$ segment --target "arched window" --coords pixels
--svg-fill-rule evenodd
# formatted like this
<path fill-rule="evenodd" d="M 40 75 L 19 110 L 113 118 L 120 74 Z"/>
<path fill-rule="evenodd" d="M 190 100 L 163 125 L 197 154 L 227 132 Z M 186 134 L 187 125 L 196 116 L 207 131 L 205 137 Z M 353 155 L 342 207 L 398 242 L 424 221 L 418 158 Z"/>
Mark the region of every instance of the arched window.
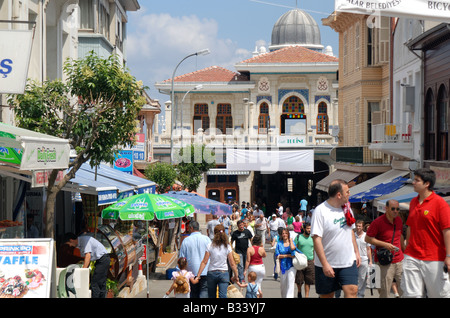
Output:
<path fill-rule="evenodd" d="M 437 146 L 437 150 L 436 157 L 438 161 L 444 161 L 448 160 L 448 97 L 445 85 L 441 85 L 439 89 L 437 103 L 437 116 L 438 122 L 437 129 L 438 127 Z"/>
<path fill-rule="evenodd" d="M 325 102 L 321 102 L 318 106 L 317 126 L 317 134 L 328 134 L 328 125 L 327 105 Z"/>
<path fill-rule="evenodd" d="M 268 128 L 270 127 L 269 107 L 267 103 L 263 102 L 260 106 L 260 114 L 258 120 L 258 133 L 261 134 L 265 134 L 268 132 Z"/>
<path fill-rule="evenodd" d="M 210 125 L 210 121 L 208 113 L 208 105 L 206 104 L 195 104 L 194 107 L 194 115 L 193 122 L 194 120 L 193 127 L 194 127 L 193 134 L 197 134 L 199 128 L 203 129 L 204 133 L 208 133 L 209 131 Z"/>
<path fill-rule="evenodd" d="M 305 108 L 303 102 L 298 96 L 292 96 L 285 100 L 282 107 L 283 113 L 281 116 L 281 126 L 280 128 L 281 134 L 290 135 L 306 135 L 306 116 L 304 112 Z"/>
<path fill-rule="evenodd" d="M 217 107 L 216 128 L 221 131 L 222 134 L 232 134 L 233 132 L 231 109 L 231 105 L 229 104 L 218 104 Z"/>
<path fill-rule="evenodd" d="M 425 107 L 424 113 L 425 117 L 425 159 L 436 159 L 435 155 L 436 127 L 435 121 L 436 119 L 435 114 L 435 110 L 434 95 L 431 89 L 429 89 L 426 96 Z"/>

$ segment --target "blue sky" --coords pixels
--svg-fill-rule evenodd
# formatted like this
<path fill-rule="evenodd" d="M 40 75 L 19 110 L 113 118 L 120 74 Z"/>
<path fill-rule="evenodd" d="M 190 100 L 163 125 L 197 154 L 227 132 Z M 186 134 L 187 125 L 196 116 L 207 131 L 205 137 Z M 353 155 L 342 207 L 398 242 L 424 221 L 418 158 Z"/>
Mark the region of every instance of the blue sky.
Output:
<path fill-rule="evenodd" d="M 334 10 L 334 0 L 207 0 L 167 0 L 163 1 L 149 0 L 139 0 L 141 8 L 138 12 L 128 12 L 128 21 L 127 65 L 133 75 L 149 87 L 148 92 L 152 98 L 159 99 L 162 106 L 169 96 L 159 94 L 153 84 L 170 78 L 174 69 L 180 60 L 187 55 L 206 48 L 210 48 L 211 54 L 204 56 L 192 57 L 184 61 L 177 70 L 176 76 L 214 65 L 221 66 L 235 72 L 234 64 L 251 57 L 256 46 L 270 47 L 272 29 L 278 18 L 291 9 L 297 7 L 310 13 L 319 25 L 323 46 L 332 46 L 334 54 L 338 56 L 338 34 L 330 28 L 322 25 L 321 19 L 330 15 Z"/>

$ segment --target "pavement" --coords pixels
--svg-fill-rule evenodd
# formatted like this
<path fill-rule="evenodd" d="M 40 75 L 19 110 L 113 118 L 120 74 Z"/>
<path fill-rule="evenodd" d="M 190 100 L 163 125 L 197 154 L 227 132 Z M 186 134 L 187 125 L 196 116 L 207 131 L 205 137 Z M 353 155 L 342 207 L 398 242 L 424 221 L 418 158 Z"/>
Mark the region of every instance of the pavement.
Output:
<path fill-rule="evenodd" d="M 270 245 L 266 244 L 265 248 L 267 253 L 267 257 L 263 259 L 266 271 L 266 275 L 262 283 L 263 298 L 281 298 L 280 287 L 280 279 L 275 280 L 273 276 L 273 270 L 274 266 L 273 255 L 274 250 L 270 249 Z M 175 267 L 176 263 L 165 268 L 159 268 L 155 273 L 150 273 L 149 284 L 149 292 L 147 297 L 147 289 L 137 294 L 135 298 L 163 298 L 164 295 L 171 285 L 171 281 L 166 279 L 166 275 L 165 272 L 168 268 Z M 380 298 L 377 290 L 366 289 L 365 294 L 365 298 Z M 310 289 L 309 298 L 317 298 L 319 297 L 315 290 L 314 284 Z M 297 287 L 295 287 L 294 297 L 297 298 Z M 302 287 L 302 295 L 305 299 L 304 287 Z M 174 298 L 173 294 L 172 292 L 169 298 Z M 392 299 L 394 297 L 392 293 L 391 295 Z M 343 297 L 343 293 L 341 293 L 341 297 Z M 236 284 L 235 286 L 239 288 Z M 245 295 L 245 290 L 243 294 Z"/>

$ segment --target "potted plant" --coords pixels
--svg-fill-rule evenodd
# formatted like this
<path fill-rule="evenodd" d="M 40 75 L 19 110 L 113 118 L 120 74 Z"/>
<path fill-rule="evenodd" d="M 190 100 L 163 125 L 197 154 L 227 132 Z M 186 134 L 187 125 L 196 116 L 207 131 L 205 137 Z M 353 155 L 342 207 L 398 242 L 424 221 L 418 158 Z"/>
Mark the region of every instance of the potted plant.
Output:
<path fill-rule="evenodd" d="M 119 292 L 118 287 L 118 282 L 114 280 L 107 278 L 106 284 L 107 296 L 106 298 L 114 298 L 118 293 Z"/>

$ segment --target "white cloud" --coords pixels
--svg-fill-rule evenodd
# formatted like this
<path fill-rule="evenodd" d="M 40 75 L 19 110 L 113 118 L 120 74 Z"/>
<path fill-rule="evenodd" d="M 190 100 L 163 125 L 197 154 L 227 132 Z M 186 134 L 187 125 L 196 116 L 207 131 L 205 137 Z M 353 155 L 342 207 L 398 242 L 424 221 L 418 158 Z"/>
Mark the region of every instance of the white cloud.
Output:
<path fill-rule="evenodd" d="M 144 84 L 150 87 L 150 91 L 154 90 L 153 84 L 157 81 L 162 81 L 170 78 L 175 67 L 181 59 L 187 55 L 206 48 L 210 49 L 211 53 L 205 56 L 193 57 L 183 63 L 175 75 L 179 75 L 214 65 L 222 66 L 235 72 L 234 65 L 243 60 L 251 57 L 251 51 L 239 47 L 235 41 L 225 38 L 218 38 L 218 23 L 213 19 L 201 19 L 194 15 L 175 17 L 168 14 L 148 14 L 144 11 L 130 17 L 128 31 L 127 52 L 128 66 L 135 77 L 144 81 Z"/>

